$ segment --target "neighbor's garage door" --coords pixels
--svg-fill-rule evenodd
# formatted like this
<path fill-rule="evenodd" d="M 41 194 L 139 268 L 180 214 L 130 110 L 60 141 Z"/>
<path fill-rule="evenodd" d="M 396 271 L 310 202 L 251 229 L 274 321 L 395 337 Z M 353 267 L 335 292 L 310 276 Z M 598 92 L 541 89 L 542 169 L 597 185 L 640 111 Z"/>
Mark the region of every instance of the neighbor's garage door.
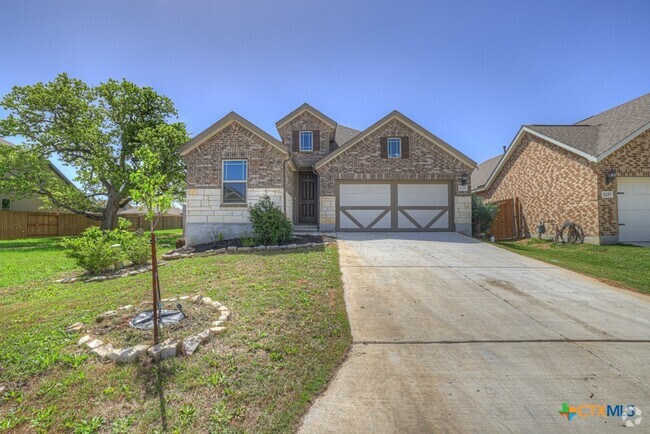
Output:
<path fill-rule="evenodd" d="M 441 183 L 406 182 L 402 181 L 367 182 L 340 181 L 337 185 L 337 216 L 336 229 L 342 231 L 449 231 L 453 229 L 453 220 L 451 216 L 452 203 L 451 184 L 447 182 Z"/>
<path fill-rule="evenodd" d="M 644 177 L 620 177 L 618 180 L 618 206 L 619 242 L 642 241 L 650 241 L 650 178 Z"/>

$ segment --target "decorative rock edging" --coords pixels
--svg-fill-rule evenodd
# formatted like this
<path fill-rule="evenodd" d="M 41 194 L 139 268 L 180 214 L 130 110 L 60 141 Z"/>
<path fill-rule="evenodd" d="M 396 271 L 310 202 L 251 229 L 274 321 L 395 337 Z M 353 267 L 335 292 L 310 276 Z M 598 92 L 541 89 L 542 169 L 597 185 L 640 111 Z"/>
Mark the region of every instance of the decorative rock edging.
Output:
<path fill-rule="evenodd" d="M 210 327 L 199 333 L 190 336 L 184 339 L 178 339 L 170 338 L 155 345 L 137 345 L 126 348 L 114 348 L 112 344 L 103 342 L 87 333 L 77 341 L 79 346 L 88 348 L 91 352 L 102 359 L 106 359 L 116 363 L 130 363 L 137 362 L 145 353 L 155 360 L 161 360 L 182 355 L 188 356 L 193 354 L 201 344 L 205 343 L 213 335 L 219 335 L 226 330 L 225 323 L 231 316 L 229 309 L 217 301 L 213 301 L 210 297 L 204 297 L 200 294 L 193 297 L 189 296 L 175 297 L 161 300 L 161 302 L 173 302 L 179 300 L 192 300 L 192 303 L 202 303 L 216 309 L 219 313 L 218 319 L 212 323 Z M 133 305 L 121 306 L 116 310 L 108 311 L 98 315 L 97 320 L 102 321 L 118 314 L 118 311 L 129 310 L 133 309 Z M 84 325 L 78 322 L 64 329 L 68 333 L 78 333 L 84 330 Z M 149 301 L 142 304 L 150 304 Z"/>
<path fill-rule="evenodd" d="M 230 246 L 217 249 L 211 249 L 198 253 L 180 253 L 178 252 L 166 253 L 162 255 L 162 259 L 167 260 L 173 260 L 191 258 L 196 256 L 201 257 L 214 256 L 214 255 L 238 253 L 249 253 L 267 250 L 271 251 L 278 250 L 291 250 L 309 248 L 319 248 L 336 243 L 334 240 L 321 243 L 289 244 L 290 245 L 265 245 L 250 247 L 242 247 Z"/>
<path fill-rule="evenodd" d="M 79 281 L 86 283 L 96 282 L 101 281 L 111 280 L 123 277 L 133 276 L 139 274 L 151 271 L 152 267 L 153 266 L 149 265 L 145 267 L 138 268 L 120 273 L 105 275 L 100 275 L 91 277 L 87 279 L 81 279 L 80 276 L 72 277 L 68 277 L 56 280 L 55 283 L 73 283 Z M 157 263 L 158 267 L 167 265 L 164 261 L 160 261 Z"/>

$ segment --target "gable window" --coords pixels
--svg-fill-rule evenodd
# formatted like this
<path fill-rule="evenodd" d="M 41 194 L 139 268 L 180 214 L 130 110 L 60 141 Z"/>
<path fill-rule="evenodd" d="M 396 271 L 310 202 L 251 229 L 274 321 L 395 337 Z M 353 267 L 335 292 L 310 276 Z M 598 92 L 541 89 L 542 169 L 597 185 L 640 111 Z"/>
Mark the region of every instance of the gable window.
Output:
<path fill-rule="evenodd" d="M 247 182 L 247 160 L 223 160 L 223 192 L 222 203 L 227 204 L 246 204 Z"/>
<path fill-rule="evenodd" d="M 3 198 L 1 201 L 1 210 L 4 211 L 9 211 L 11 208 L 11 200 L 7 198 Z"/>
<path fill-rule="evenodd" d="M 311 131 L 301 131 L 299 136 L 300 138 L 300 148 L 299 146 L 300 151 L 305 151 L 309 152 L 313 151 L 313 132 Z"/>
<path fill-rule="evenodd" d="M 399 138 L 388 138 L 387 140 L 388 154 L 388 158 L 401 158 L 401 139 Z"/>

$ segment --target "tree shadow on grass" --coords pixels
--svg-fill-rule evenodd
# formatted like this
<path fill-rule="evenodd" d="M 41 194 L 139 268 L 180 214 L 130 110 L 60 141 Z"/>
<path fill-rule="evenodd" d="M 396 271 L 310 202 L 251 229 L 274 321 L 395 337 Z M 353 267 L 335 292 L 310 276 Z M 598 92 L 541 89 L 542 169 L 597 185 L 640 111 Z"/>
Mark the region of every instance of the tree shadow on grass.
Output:
<path fill-rule="evenodd" d="M 160 361 L 151 361 L 140 365 L 139 374 L 139 378 L 143 379 L 143 384 L 146 396 L 157 397 L 159 408 L 161 427 L 163 432 L 168 432 L 167 410 L 165 392 L 165 387 L 172 369 L 164 364 Z"/>

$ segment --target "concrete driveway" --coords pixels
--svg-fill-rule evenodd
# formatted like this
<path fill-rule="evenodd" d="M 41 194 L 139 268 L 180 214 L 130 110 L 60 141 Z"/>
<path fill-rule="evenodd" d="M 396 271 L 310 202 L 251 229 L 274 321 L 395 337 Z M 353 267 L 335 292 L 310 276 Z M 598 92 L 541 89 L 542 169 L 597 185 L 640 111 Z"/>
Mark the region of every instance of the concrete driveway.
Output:
<path fill-rule="evenodd" d="M 304 419 L 301 433 L 451 432 L 591 432 L 625 428 L 621 417 L 577 417 L 569 422 L 558 413 L 562 404 L 635 404 L 646 416 L 633 432 L 650 432 L 650 297 L 611 287 L 594 280 L 454 233 L 429 234 L 340 234 L 340 258 L 354 343 L 351 352 L 324 394 L 318 398 Z"/>

